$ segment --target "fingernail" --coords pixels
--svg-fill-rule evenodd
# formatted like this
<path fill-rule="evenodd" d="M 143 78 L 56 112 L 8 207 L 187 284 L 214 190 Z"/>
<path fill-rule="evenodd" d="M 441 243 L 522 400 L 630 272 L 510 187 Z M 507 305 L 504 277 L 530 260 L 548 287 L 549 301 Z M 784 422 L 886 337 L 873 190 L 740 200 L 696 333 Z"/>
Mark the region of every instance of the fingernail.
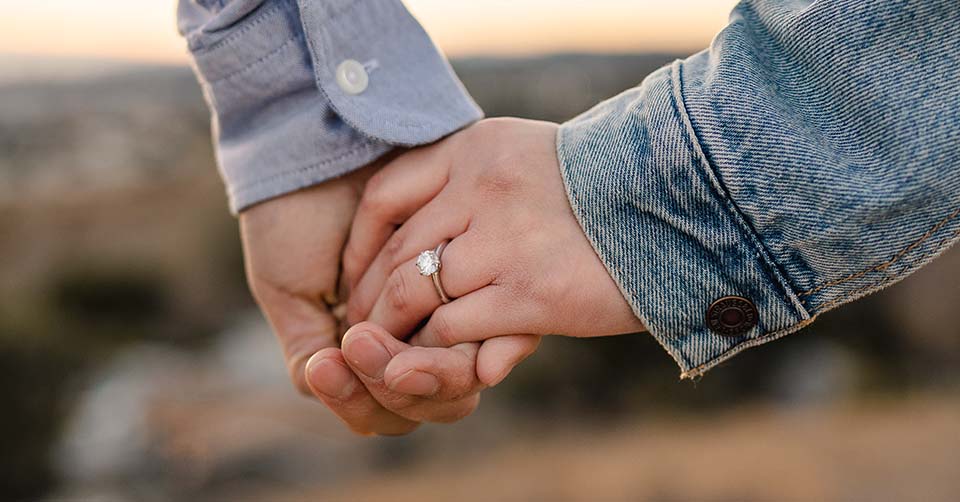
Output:
<path fill-rule="evenodd" d="M 306 375 L 309 385 L 314 391 L 339 400 L 345 400 L 353 393 L 357 382 L 350 369 L 338 361 L 328 358 L 323 358 L 316 361 L 308 361 Z"/>
<path fill-rule="evenodd" d="M 387 385 L 392 391 L 404 394 L 420 396 L 427 396 L 436 394 L 439 390 L 440 383 L 438 379 L 432 374 L 416 370 L 411 370 L 392 381 Z"/>
<path fill-rule="evenodd" d="M 342 348 L 344 354 L 353 366 L 369 378 L 380 379 L 391 357 L 385 346 L 375 339 L 373 335 L 366 333 L 358 333 L 347 337 Z"/>

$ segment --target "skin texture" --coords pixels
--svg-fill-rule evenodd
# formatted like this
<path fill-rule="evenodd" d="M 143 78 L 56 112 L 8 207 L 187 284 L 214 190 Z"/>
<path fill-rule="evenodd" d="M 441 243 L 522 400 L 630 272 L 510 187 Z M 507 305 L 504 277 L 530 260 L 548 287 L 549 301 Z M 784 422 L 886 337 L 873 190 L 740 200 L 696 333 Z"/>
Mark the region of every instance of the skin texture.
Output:
<path fill-rule="evenodd" d="M 397 335 L 412 335 L 411 344 L 432 347 L 448 347 L 485 340 L 535 340 L 537 335 L 555 334 L 582 337 L 630 333 L 644 330 L 587 240 L 570 207 L 564 189 L 555 149 L 556 124 L 515 119 L 489 119 L 478 123 L 440 143 L 406 153 L 392 161 L 370 179 L 358 209 L 344 257 L 344 274 L 351 291 L 347 314 L 349 322 L 370 321 Z M 431 281 L 419 275 L 414 264 L 417 254 L 447 239 L 452 240 L 443 253 L 442 283 L 454 302 L 442 305 Z M 481 347 L 478 357 L 478 374 L 503 372 Z"/>
<path fill-rule="evenodd" d="M 396 339 L 386 329 L 371 323 L 360 323 L 345 334 L 341 348 L 338 323 L 328 307 L 337 292 L 341 255 L 360 195 L 369 176 L 390 159 L 386 159 L 349 176 L 261 203 L 241 213 L 240 222 L 247 276 L 252 293 L 268 319 L 281 345 L 292 382 L 301 393 L 320 399 L 356 433 L 392 435 L 408 433 L 425 421 L 448 422 L 464 417 L 477 408 L 479 392 L 536 349 L 537 339 L 523 339 L 521 344 L 504 338 L 492 343 L 465 343 L 446 348 L 413 347 Z M 481 380 L 476 371 L 479 349 L 500 358 L 493 375 Z"/>

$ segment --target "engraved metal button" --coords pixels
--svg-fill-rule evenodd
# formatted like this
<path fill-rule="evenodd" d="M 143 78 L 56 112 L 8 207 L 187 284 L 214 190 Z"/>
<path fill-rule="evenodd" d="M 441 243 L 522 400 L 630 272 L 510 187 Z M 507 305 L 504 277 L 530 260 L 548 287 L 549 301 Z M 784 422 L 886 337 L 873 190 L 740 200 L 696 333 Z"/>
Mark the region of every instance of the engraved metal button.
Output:
<path fill-rule="evenodd" d="M 727 296 L 716 300 L 710 306 L 707 311 L 706 321 L 709 328 L 716 333 L 725 336 L 738 336 L 747 332 L 757 325 L 758 315 L 755 305 L 748 299 L 737 296 Z"/>

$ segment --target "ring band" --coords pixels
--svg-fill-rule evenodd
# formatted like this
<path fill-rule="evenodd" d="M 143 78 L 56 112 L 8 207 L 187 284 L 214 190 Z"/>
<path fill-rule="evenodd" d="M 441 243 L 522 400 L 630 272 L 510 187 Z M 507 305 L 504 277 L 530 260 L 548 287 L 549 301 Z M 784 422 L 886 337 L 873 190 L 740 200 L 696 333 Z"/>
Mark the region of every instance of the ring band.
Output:
<path fill-rule="evenodd" d="M 441 257 L 443 252 L 449 241 L 444 241 L 438 245 L 435 250 L 424 250 L 418 257 L 416 261 L 416 265 L 420 274 L 431 278 L 435 288 L 443 304 L 449 303 L 452 301 L 445 291 L 441 282 L 440 276 L 440 272 L 442 265 Z"/>

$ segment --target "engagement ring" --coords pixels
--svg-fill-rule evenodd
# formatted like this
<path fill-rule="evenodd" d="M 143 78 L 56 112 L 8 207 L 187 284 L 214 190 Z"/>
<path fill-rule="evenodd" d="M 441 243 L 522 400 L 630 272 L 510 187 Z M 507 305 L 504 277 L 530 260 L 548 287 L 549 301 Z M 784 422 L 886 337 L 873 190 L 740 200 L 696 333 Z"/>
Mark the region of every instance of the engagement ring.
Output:
<path fill-rule="evenodd" d="M 450 303 L 451 299 L 446 293 L 442 285 L 439 273 L 442 267 L 441 256 L 444 249 L 450 241 L 444 241 L 434 250 L 424 250 L 418 257 L 416 261 L 416 265 L 421 275 L 430 277 L 441 300 L 445 304 Z"/>

